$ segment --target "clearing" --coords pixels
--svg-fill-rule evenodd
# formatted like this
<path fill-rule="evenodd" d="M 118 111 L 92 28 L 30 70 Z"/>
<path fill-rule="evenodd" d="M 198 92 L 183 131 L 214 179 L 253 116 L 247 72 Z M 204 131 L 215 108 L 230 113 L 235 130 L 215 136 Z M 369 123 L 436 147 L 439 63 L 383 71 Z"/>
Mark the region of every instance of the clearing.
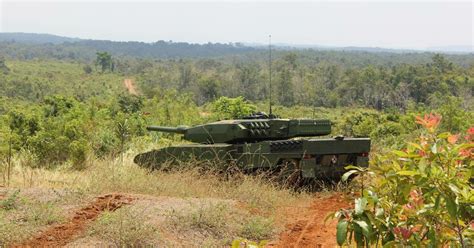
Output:
<path fill-rule="evenodd" d="M 191 170 L 171 172 L 147 172 L 130 163 L 123 164 L 99 162 L 83 171 L 46 170 L 15 168 L 14 175 L 9 187 L 0 187 L 0 246 L 8 245 L 29 247 L 42 246 L 128 246 L 227 246 L 235 239 L 258 241 L 264 240 L 269 241 L 267 247 L 335 247 L 336 220 L 323 221 L 327 215 L 339 209 L 349 207 L 349 197 L 340 192 L 326 190 L 314 193 L 298 192 L 274 186 L 260 178 L 240 175 L 224 180 L 217 175 L 204 174 Z"/>

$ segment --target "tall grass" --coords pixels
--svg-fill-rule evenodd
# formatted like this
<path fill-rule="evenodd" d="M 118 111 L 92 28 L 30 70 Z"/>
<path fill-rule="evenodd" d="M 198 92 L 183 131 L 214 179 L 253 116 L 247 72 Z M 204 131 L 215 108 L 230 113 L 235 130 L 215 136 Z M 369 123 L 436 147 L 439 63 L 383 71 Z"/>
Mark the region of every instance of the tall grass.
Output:
<path fill-rule="evenodd" d="M 292 204 L 306 204 L 310 198 L 310 194 L 303 192 L 298 192 L 270 183 L 264 176 L 246 175 L 238 172 L 234 174 L 223 176 L 218 171 L 197 169 L 192 163 L 182 164 L 179 169 L 167 171 L 151 171 L 140 167 L 134 164 L 130 156 L 126 156 L 123 166 L 118 159 L 100 160 L 92 160 L 87 168 L 81 171 L 73 170 L 65 166 L 53 170 L 43 169 L 32 169 L 28 167 L 16 166 L 14 169 L 10 186 L 18 188 L 31 187 L 66 189 L 78 191 L 82 193 L 95 195 L 112 192 L 143 194 L 158 196 L 207 198 L 215 198 L 236 200 L 247 204 L 251 207 L 262 209 L 266 212 L 271 211 L 276 207 Z"/>
<path fill-rule="evenodd" d="M 138 199 L 154 196 L 189 199 L 192 203 L 196 197 L 203 200 L 205 204 L 182 212 L 176 212 L 174 216 L 170 216 L 171 223 L 186 233 L 197 233 L 203 237 L 208 238 L 213 245 L 227 245 L 236 238 L 268 239 L 279 231 L 288 220 L 286 214 L 288 207 L 298 207 L 305 208 L 311 202 L 311 195 L 305 191 L 299 192 L 273 184 L 263 176 L 255 175 L 247 175 L 239 172 L 223 174 L 217 170 L 197 168 L 194 163 L 182 163 L 178 169 L 166 171 L 152 171 L 139 167 L 132 162 L 131 156 L 125 155 L 124 164 L 119 159 L 95 160 L 88 161 L 89 166 L 79 172 L 66 165 L 52 169 L 33 168 L 26 166 L 21 166 L 21 161 L 16 161 L 11 180 L 8 190 L 31 188 L 53 189 L 59 192 L 68 191 L 84 199 L 107 193 L 117 192 L 127 194 L 134 194 Z M 156 237 L 160 236 L 154 230 L 139 226 L 141 231 L 124 240 L 117 238 L 123 230 L 119 228 L 122 222 L 138 218 L 129 218 L 128 212 L 121 215 L 117 212 L 100 218 L 93 226 L 91 234 L 102 239 L 107 242 L 125 244 L 140 244 L 143 239 L 141 235 Z M 2 234 L 13 234 L 14 223 L 6 222 Z M 217 201 L 226 200 L 229 205 L 221 205 L 213 205 Z M 23 240 L 26 236 L 13 238 L 9 240 Z M 68 205 L 72 201 L 67 201 L 60 204 Z M 202 240 L 196 239 L 195 242 L 202 244 Z"/>

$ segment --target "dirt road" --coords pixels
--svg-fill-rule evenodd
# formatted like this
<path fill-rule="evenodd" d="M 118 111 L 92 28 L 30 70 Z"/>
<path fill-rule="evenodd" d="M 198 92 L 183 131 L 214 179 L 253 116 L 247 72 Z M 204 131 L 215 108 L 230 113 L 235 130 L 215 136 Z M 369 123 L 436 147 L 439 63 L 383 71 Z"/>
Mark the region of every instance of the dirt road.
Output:
<path fill-rule="evenodd" d="M 325 224 L 324 220 L 328 214 L 342 208 L 346 208 L 350 205 L 341 193 L 335 193 L 326 197 L 321 197 L 317 196 L 310 206 L 309 211 L 302 211 L 300 215 L 296 217 L 294 222 L 292 222 L 286 226 L 286 230 L 280 234 L 279 240 L 270 245 L 272 247 L 292 247 L 296 248 L 305 247 L 320 247 L 324 248 L 329 247 L 337 247 L 336 238 L 336 230 L 337 220 L 328 220 Z"/>
<path fill-rule="evenodd" d="M 135 85 L 134 81 L 132 79 L 126 78 L 128 79 L 124 79 L 124 85 L 130 94 L 134 95 L 138 95 Z"/>
<path fill-rule="evenodd" d="M 284 230 L 275 241 L 271 242 L 267 247 L 289 247 L 293 248 L 306 247 L 337 247 L 335 237 L 337 220 L 330 220 L 325 223 L 324 220 L 329 213 L 336 211 L 341 208 L 348 208 L 350 204 L 343 194 L 335 192 L 318 194 L 314 198 L 310 205 L 298 206 L 290 204 L 281 210 L 287 218 L 281 219 L 283 223 L 287 223 Z M 135 207 L 141 204 L 149 208 L 150 204 L 155 205 L 158 200 L 162 206 L 166 201 L 173 205 L 173 201 L 178 201 L 178 205 L 182 205 L 187 200 L 167 199 L 159 199 L 151 198 L 146 202 L 147 196 L 130 195 L 117 193 L 103 195 L 95 198 L 94 200 L 72 212 L 71 216 L 66 222 L 45 227 L 42 231 L 25 242 L 12 245 L 12 247 L 61 247 L 75 242 L 79 239 L 79 244 L 88 240 L 80 240 L 80 239 L 90 224 L 95 220 L 105 211 L 114 211 L 125 205 L 133 203 Z M 175 238 L 170 234 L 165 235 L 171 240 Z M 158 208 L 158 212 L 166 211 Z"/>
<path fill-rule="evenodd" d="M 129 204 L 133 201 L 132 197 L 120 194 L 109 194 L 97 197 L 94 201 L 87 206 L 75 212 L 71 219 L 65 223 L 51 226 L 25 243 L 17 245 L 13 245 L 13 247 L 58 247 L 66 245 L 78 235 L 80 235 L 86 229 L 87 225 L 97 218 L 103 211 L 114 211 L 124 205 Z"/>

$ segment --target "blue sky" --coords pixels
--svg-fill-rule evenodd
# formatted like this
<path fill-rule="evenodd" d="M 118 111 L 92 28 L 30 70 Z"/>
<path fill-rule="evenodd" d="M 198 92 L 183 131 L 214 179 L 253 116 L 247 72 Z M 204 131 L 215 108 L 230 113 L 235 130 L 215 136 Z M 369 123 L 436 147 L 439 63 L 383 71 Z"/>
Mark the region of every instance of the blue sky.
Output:
<path fill-rule="evenodd" d="M 318 1 L 306 2 L 262 1 L 254 2 L 244 1 L 240 2 L 232 1 L 217 2 L 183 1 L 166 2 L 162 1 L 105 1 L 101 2 L 85 1 L 64 1 L 58 2 L 1 0 L 0 32 L 23 32 L 46 33 L 74 37 L 95 39 L 128 40 L 152 42 L 158 40 L 186 41 L 195 43 L 218 42 L 241 42 L 266 43 L 270 33 L 275 43 L 302 44 L 333 46 L 358 46 L 423 49 L 432 47 L 453 46 L 473 46 L 473 5 L 472 1 L 460 2 L 431 2 L 427 1 L 415 2 L 401 1 L 393 2 L 357 1 L 340 2 Z"/>

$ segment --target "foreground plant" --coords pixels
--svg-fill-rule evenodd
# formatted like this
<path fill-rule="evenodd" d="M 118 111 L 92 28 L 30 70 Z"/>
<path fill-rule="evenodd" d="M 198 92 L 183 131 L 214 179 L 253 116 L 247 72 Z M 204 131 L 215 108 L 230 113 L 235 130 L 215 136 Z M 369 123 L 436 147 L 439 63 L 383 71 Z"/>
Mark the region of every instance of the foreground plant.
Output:
<path fill-rule="evenodd" d="M 335 217 L 339 219 L 337 227 L 337 241 L 339 245 L 350 244 L 354 242 L 359 246 L 383 245 L 389 247 L 393 246 L 438 247 L 450 246 L 455 247 L 472 247 L 474 236 L 474 194 L 472 188 L 474 165 L 473 160 L 474 142 L 474 127 L 469 128 L 465 135 L 446 133 L 436 133 L 441 120 L 441 116 L 430 114 L 422 118 L 418 116 L 416 122 L 423 127 L 423 131 L 416 143 L 407 143 L 405 149 L 373 158 L 370 167 L 371 185 L 362 189 L 361 196 L 355 200 L 355 208 L 336 212 Z M 351 169 L 348 174 L 358 173 Z"/>

